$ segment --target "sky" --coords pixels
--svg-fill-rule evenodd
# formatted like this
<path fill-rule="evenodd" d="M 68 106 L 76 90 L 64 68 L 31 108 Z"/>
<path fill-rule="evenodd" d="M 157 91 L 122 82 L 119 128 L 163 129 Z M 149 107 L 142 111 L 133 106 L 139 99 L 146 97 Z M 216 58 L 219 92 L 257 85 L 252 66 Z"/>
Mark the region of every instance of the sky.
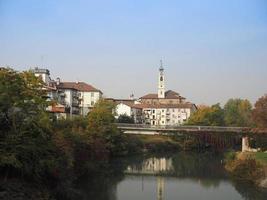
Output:
<path fill-rule="evenodd" d="M 157 93 L 158 69 L 162 58 L 165 71 L 166 88 L 176 91 L 193 103 L 211 105 L 219 102 L 223 105 L 229 98 L 242 98 L 247 99 L 254 103 L 261 96 L 267 93 L 267 0 L 135 0 L 99 0 L 95 1 L 65 0 L 0 0 L 0 66 L 9 66 L 19 71 L 37 67 L 49 69 L 52 78 L 60 77 L 62 81 L 84 81 L 102 90 L 106 97 L 127 98 L 133 93 L 137 97 L 150 93 Z"/>

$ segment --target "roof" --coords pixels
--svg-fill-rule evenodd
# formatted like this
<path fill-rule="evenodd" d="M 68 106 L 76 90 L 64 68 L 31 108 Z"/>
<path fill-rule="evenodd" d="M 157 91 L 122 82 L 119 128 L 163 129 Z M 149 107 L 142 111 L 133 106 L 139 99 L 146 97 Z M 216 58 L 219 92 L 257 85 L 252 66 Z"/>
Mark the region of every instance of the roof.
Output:
<path fill-rule="evenodd" d="M 185 99 L 185 98 L 179 95 L 180 94 L 176 92 L 171 90 L 169 90 L 165 92 L 165 99 Z M 148 94 L 142 97 L 140 98 L 143 99 L 158 99 L 158 94 Z"/>
<path fill-rule="evenodd" d="M 119 103 L 122 102 L 133 102 L 137 100 L 138 99 L 121 99 L 109 98 L 105 98 L 105 100 Z"/>
<path fill-rule="evenodd" d="M 192 103 L 183 103 L 181 104 L 159 104 L 155 105 L 151 104 L 147 104 L 143 107 L 146 108 L 150 108 L 154 109 L 153 108 L 155 109 L 160 108 L 158 109 L 165 108 L 171 108 L 169 109 L 176 108 L 190 108 L 190 109 L 195 107 L 196 109 L 196 105 Z"/>
<path fill-rule="evenodd" d="M 123 104 L 128 106 L 132 108 L 141 109 L 145 108 L 147 105 L 145 104 L 137 104 L 130 102 L 120 102 L 116 105 L 121 104 Z"/>
<path fill-rule="evenodd" d="M 100 92 L 102 95 L 102 91 L 98 89 L 97 89 L 91 85 L 83 82 L 61 82 L 56 86 L 60 89 L 73 89 L 84 92 Z"/>
<path fill-rule="evenodd" d="M 192 103 L 175 104 L 155 104 L 157 105 L 149 104 L 136 104 L 124 102 L 122 102 L 120 103 L 128 106 L 132 108 L 143 109 L 147 109 L 145 108 L 150 109 L 148 108 L 155 109 L 168 108 L 172 109 L 173 108 L 190 108 L 190 109 L 195 107 L 196 109 L 196 105 Z"/>

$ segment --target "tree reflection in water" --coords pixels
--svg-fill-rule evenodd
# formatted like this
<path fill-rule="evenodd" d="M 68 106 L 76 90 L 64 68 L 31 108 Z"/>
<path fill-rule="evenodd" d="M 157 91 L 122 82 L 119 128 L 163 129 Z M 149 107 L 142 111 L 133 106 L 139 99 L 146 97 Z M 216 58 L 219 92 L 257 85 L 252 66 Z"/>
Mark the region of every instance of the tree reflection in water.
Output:
<path fill-rule="evenodd" d="M 244 199 L 251 200 L 265 200 L 267 196 L 266 191 L 261 191 L 250 185 L 239 183 L 241 182 L 232 181 L 227 175 L 222 162 L 223 158 L 221 155 L 210 153 L 178 153 L 170 155 L 156 155 L 138 156 L 127 158 L 121 158 L 112 161 L 101 169 L 100 168 L 95 172 L 93 174 L 78 181 L 76 187 L 81 193 L 80 199 L 117 200 L 117 187 L 120 182 L 124 180 L 125 175 L 137 176 L 142 176 L 142 180 L 147 178 L 145 176 L 157 176 L 156 180 L 157 182 L 155 190 L 157 193 L 156 195 L 158 200 L 163 200 L 164 193 L 166 188 L 165 182 L 167 177 L 171 177 L 180 181 L 189 180 L 200 185 L 204 188 L 218 188 L 221 182 L 230 182 L 236 190 Z"/>

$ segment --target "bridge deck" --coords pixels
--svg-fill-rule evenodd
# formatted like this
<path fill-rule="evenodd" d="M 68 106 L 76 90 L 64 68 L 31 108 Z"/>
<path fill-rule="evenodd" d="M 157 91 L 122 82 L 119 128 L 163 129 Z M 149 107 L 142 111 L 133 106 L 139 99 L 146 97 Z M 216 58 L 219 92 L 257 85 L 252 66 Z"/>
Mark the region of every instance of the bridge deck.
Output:
<path fill-rule="evenodd" d="M 243 133 L 250 132 L 250 128 L 246 127 L 231 127 L 211 126 L 171 126 L 167 125 L 163 126 L 156 126 L 141 124 L 127 124 L 117 123 L 118 128 L 125 131 L 146 131 L 165 132 L 175 132 L 179 131 L 184 132 L 224 132 L 239 133 Z"/>

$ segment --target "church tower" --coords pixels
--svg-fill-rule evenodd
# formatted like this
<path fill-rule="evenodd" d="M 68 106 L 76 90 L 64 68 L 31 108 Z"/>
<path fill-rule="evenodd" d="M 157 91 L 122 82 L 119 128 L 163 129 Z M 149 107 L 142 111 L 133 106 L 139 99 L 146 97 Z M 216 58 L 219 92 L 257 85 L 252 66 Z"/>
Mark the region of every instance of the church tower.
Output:
<path fill-rule="evenodd" d="M 165 82 L 164 84 L 165 80 L 164 73 L 164 69 L 162 63 L 162 59 L 160 62 L 159 74 L 158 85 L 158 98 L 165 98 Z"/>

